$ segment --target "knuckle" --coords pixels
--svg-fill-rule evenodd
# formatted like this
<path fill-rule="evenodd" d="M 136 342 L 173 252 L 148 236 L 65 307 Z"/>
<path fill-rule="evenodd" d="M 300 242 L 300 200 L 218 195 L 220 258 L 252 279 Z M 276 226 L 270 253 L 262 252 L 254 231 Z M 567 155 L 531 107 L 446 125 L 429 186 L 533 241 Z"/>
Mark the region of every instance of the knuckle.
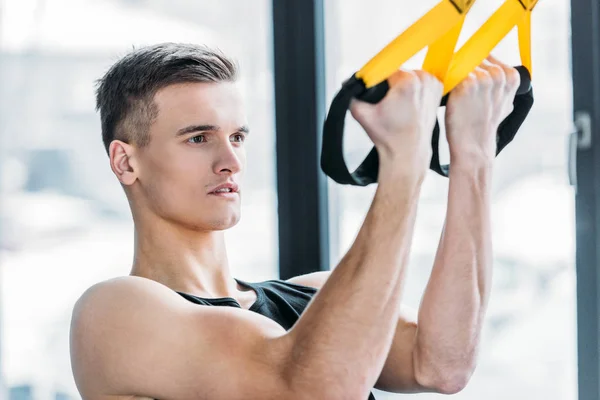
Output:
<path fill-rule="evenodd" d="M 409 79 L 411 74 L 410 71 L 400 69 L 396 71 L 395 72 L 395 73 L 391 75 L 388 79 L 390 83 L 390 86 L 396 86 L 401 85 L 408 79 Z"/>
<path fill-rule="evenodd" d="M 413 71 L 412 71 L 417 78 L 422 81 L 426 80 L 427 78 L 428 73 L 426 71 L 422 70 L 415 70 Z"/>
<path fill-rule="evenodd" d="M 492 87 L 494 84 L 494 80 L 492 76 L 488 71 L 481 69 L 480 69 L 476 71 L 476 78 L 478 83 L 480 87 L 488 89 Z"/>
<path fill-rule="evenodd" d="M 351 103 L 349 109 L 352 116 L 357 120 L 362 119 L 363 115 L 363 108 L 360 104 L 358 100 L 352 98 Z"/>
<path fill-rule="evenodd" d="M 441 83 L 439 79 L 437 77 L 430 73 L 425 71 L 417 71 L 417 73 L 422 84 L 425 88 L 430 89 L 436 89 Z"/>
<path fill-rule="evenodd" d="M 514 68 L 510 67 L 505 70 L 506 80 L 507 85 L 509 89 L 512 89 L 517 88 L 520 84 L 521 78 L 519 72 Z"/>
<path fill-rule="evenodd" d="M 505 73 L 503 68 L 497 65 L 491 65 L 489 68 L 489 74 L 495 77 L 504 77 Z"/>
<path fill-rule="evenodd" d="M 404 71 L 398 70 L 388 77 L 388 81 L 390 88 L 397 86 L 397 85 L 402 79 L 402 72 Z"/>
<path fill-rule="evenodd" d="M 504 69 L 498 66 L 494 66 L 490 71 L 490 75 L 494 84 L 495 87 L 501 88 L 505 86 L 506 82 L 506 77 Z"/>
<path fill-rule="evenodd" d="M 501 67 L 505 67 L 506 66 L 502 61 L 490 54 L 487 59 L 490 64 L 496 65 Z"/>
<path fill-rule="evenodd" d="M 470 72 L 459 85 L 459 90 L 464 91 L 470 91 L 477 86 L 477 76 L 475 72 Z"/>
<path fill-rule="evenodd" d="M 407 73 L 407 74 L 405 82 L 406 84 L 406 89 L 412 93 L 417 91 L 421 89 L 422 83 L 418 72 L 414 71 L 411 71 Z"/>

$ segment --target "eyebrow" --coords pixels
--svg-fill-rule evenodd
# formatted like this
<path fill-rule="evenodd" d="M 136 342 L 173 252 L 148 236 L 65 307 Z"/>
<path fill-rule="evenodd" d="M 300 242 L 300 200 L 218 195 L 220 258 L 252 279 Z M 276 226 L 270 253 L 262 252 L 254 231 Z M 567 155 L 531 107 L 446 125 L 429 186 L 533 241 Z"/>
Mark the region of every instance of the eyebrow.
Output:
<path fill-rule="evenodd" d="M 176 136 L 181 136 L 189 134 L 195 132 L 216 132 L 221 130 L 220 126 L 208 124 L 203 124 L 201 125 L 191 125 L 178 130 Z M 248 127 L 244 125 L 238 128 L 235 132 L 240 132 L 244 133 L 248 135 L 250 131 Z"/>

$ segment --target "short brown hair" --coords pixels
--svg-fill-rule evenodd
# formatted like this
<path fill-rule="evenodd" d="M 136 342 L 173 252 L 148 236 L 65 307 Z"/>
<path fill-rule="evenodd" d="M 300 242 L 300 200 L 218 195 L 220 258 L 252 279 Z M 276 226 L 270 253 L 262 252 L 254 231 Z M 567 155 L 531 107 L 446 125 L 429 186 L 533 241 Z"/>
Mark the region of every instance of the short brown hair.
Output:
<path fill-rule="evenodd" d="M 218 50 L 201 45 L 177 43 L 162 43 L 135 49 L 123 57 L 113 65 L 97 83 L 96 100 L 96 109 L 100 112 L 103 143 L 107 153 L 111 142 L 116 139 L 142 147 L 150 142 L 149 128 L 158 114 L 158 109 L 153 100 L 157 91 L 171 84 L 198 82 L 229 82 L 237 80 L 238 64 Z"/>

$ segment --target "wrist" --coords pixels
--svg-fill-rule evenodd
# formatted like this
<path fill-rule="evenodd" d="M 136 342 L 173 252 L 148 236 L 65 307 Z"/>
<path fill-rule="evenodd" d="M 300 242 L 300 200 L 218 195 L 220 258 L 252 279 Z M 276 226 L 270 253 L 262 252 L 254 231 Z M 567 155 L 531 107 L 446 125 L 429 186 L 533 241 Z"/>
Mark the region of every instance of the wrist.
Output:
<path fill-rule="evenodd" d="M 415 153 L 411 154 L 405 154 L 391 153 L 385 154 L 379 153 L 379 182 L 383 179 L 393 180 L 414 181 L 421 183 L 425 178 L 429 167 L 429 163 L 431 159 L 431 151 L 425 153 L 421 156 L 417 156 Z"/>
<path fill-rule="evenodd" d="M 478 152 L 469 152 L 463 151 L 457 155 L 450 155 L 450 166 L 457 166 L 465 170 L 492 169 L 494 165 L 495 161 L 494 155 L 486 153 Z"/>
<path fill-rule="evenodd" d="M 380 158 L 378 177 L 378 185 L 401 187 L 407 190 L 419 190 L 426 176 L 427 170 L 419 166 L 411 165 L 406 159 L 394 158 Z"/>
<path fill-rule="evenodd" d="M 467 169 L 474 169 L 489 168 L 493 167 L 495 160 L 497 147 L 495 140 L 488 143 L 476 143 L 468 144 L 464 143 L 460 146 L 454 146 L 458 149 L 450 149 L 450 161 L 451 165 L 455 165 L 455 164 L 463 166 Z"/>
<path fill-rule="evenodd" d="M 487 159 L 458 158 L 451 161 L 449 176 L 452 180 L 453 177 L 465 177 L 474 178 L 478 181 L 491 181 L 493 176 L 494 164 L 494 159 L 485 158 Z"/>
<path fill-rule="evenodd" d="M 481 165 L 487 166 L 493 163 L 496 157 L 498 136 L 497 135 L 497 130 L 490 127 L 484 127 L 479 129 L 467 128 L 460 129 L 447 127 L 447 134 L 450 147 L 450 164 L 459 163 L 477 167 Z"/>

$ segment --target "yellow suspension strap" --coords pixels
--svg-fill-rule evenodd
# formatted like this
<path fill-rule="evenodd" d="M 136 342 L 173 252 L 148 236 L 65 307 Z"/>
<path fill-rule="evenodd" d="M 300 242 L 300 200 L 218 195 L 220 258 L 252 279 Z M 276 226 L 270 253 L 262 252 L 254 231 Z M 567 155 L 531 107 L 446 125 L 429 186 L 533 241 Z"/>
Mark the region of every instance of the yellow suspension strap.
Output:
<path fill-rule="evenodd" d="M 538 0 L 507 0 L 481 27 L 464 45 L 454 56 L 444 80 L 444 94 L 449 93 L 483 61 L 489 54 L 512 29 L 518 27 L 520 58 L 523 65 L 516 67 L 521 77 L 521 83 L 513 102 L 513 112 L 500 124 L 497 134 L 496 156 L 512 141 L 532 108 L 534 102 L 531 81 L 532 62 L 531 57 L 531 13 Z M 441 165 L 439 158 L 439 146 L 440 130 L 439 125 L 437 121 L 432 137 L 432 157 L 430 169 L 443 176 L 448 176 L 450 165 Z M 448 97 L 447 94 L 442 101 L 442 107 L 446 104 Z"/>
<path fill-rule="evenodd" d="M 531 13 L 538 0 L 506 0 L 504 4 L 494 13 L 454 56 L 451 63 L 447 74 L 444 80 L 444 94 L 448 93 L 475 69 L 513 28 L 518 27 L 520 54 L 523 67 L 531 74 Z"/>
<path fill-rule="evenodd" d="M 443 0 L 385 47 L 356 73 L 344 83 L 332 103 L 325 122 L 322 146 L 321 163 L 322 170 L 338 183 L 365 186 L 377 181 L 377 176 L 379 159 L 375 147 L 354 173 L 349 172 L 343 157 L 343 140 L 345 117 L 353 97 L 375 104 L 384 98 L 389 89 L 387 78 L 395 72 L 403 64 L 423 49 L 429 46 L 425 64 L 438 78 L 442 79 L 450 65 L 465 17 L 475 0 Z"/>
<path fill-rule="evenodd" d="M 389 88 L 387 78 L 391 75 L 403 64 L 423 48 L 428 47 L 428 52 L 422 68 L 445 82 L 450 71 L 456 77 L 465 72 L 456 66 L 455 47 L 463 25 L 464 19 L 475 0 L 443 0 L 419 20 L 389 44 L 374 57 L 360 70 L 344 83 L 340 91 L 333 100 L 325 123 L 321 159 L 321 166 L 324 172 L 338 183 L 365 186 L 377 181 L 379 160 L 375 147 L 354 173 L 349 172 L 343 157 L 343 137 L 345 117 L 352 98 L 357 98 L 374 104 L 384 98 Z M 432 160 L 431 168 L 441 174 L 448 176 L 439 164 L 439 157 L 437 153 L 437 142 L 435 142 L 435 156 Z M 522 86 L 529 90 L 530 84 L 527 74 L 522 74 Z M 437 139 L 439 141 L 439 127 L 436 123 Z M 487 55 L 486 53 L 475 65 L 476 67 Z M 474 57 L 478 58 L 480 53 L 474 52 Z M 465 76 L 475 68 L 474 66 Z"/>
<path fill-rule="evenodd" d="M 425 47 L 429 47 L 424 66 L 425 70 L 435 75 L 442 81 L 453 57 L 455 48 L 466 16 L 475 0 L 443 0 L 415 23 L 391 42 L 355 74 L 356 78 L 362 81 L 367 89 L 372 88 L 384 81 L 402 65 Z"/>

